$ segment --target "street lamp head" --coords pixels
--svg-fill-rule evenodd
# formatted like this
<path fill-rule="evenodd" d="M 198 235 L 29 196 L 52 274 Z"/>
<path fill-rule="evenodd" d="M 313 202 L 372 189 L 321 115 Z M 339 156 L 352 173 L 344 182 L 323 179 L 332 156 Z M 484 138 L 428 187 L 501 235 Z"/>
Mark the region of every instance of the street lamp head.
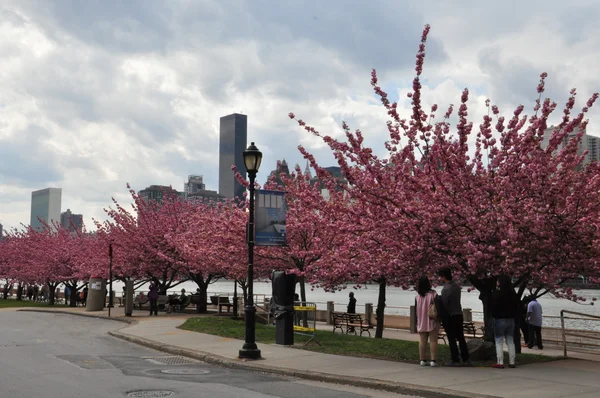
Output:
<path fill-rule="evenodd" d="M 247 173 L 257 173 L 260 167 L 261 162 L 262 158 L 262 154 L 255 145 L 252 141 L 249 147 L 243 152 L 244 162 Z"/>

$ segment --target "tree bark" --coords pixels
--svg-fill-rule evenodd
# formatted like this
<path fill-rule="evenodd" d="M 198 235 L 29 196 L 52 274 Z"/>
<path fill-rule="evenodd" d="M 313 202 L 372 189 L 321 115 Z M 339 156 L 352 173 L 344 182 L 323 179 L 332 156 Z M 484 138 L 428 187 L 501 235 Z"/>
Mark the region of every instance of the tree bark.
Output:
<path fill-rule="evenodd" d="M 494 334 L 492 322 L 491 305 L 491 298 L 496 282 L 496 277 L 486 278 L 478 278 L 474 276 L 469 276 L 468 279 L 472 284 L 480 293 L 479 298 L 482 303 L 484 319 L 484 341 L 494 342 Z"/>
<path fill-rule="evenodd" d="M 48 303 L 51 307 L 52 306 L 55 304 L 55 290 L 57 285 L 52 283 L 47 283 L 48 289 Z"/>
<path fill-rule="evenodd" d="M 195 281 L 199 289 L 199 302 L 196 309 L 198 314 L 199 313 L 207 313 L 207 293 L 208 283 L 206 283 L 201 279 L 202 280 L 197 280 Z"/>
<path fill-rule="evenodd" d="M 77 306 L 78 292 L 76 284 L 75 286 L 69 286 L 70 290 L 69 301 L 69 306 L 71 307 L 75 307 Z"/>
<path fill-rule="evenodd" d="M 6 300 L 8 299 L 8 294 L 12 289 L 13 285 L 11 283 L 9 286 L 8 282 L 5 286 L 3 294 L 3 299 Z"/>
<path fill-rule="evenodd" d="M 20 282 L 17 289 L 17 293 L 16 300 L 21 301 L 22 301 L 23 289 L 23 287 L 21 283 Z"/>
<path fill-rule="evenodd" d="M 379 291 L 377 307 L 376 312 L 376 327 L 375 338 L 382 338 L 383 334 L 384 322 L 384 311 L 386 304 L 385 305 L 386 299 L 386 287 L 387 283 L 386 279 L 383 277 L 377 281 L 379 284 Z"/>

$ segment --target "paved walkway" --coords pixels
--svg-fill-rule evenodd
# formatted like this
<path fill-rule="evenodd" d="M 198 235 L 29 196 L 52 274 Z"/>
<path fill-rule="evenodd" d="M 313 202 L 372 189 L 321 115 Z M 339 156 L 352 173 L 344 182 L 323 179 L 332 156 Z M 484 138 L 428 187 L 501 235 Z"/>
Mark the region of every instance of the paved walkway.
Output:
<path fill-rule="evenodd" d="M 597 397 L 600 386 L 600 362 L 572 359 L 523 366 L 516 369 L 466 368 L 425 368 L 412 364 L 372 359 L 346 357 L 305 351 L 283 346 L 259 344 L 264 360 L 244 362 L 237 358 L 242 341 L 176 329 L 191 314 L 152 317 L 140 316 L 136 313 L 131 324 L 125 325 L 119 330 L 110 334 L 175 354 L 187 355 L 226 366 L 251 368 L 312 379 L 382 389 L 420 396 L 505 397 L 569 397 L 588 398 Z M 106 312 L 85 313 L 84 309 L 60 309 L 63 311 L 81 315 L 106 316 Z M 386 337 L 393 338 L 395 334 L 404 334 L 412 339 L 413 335 L 403 332 L 386 330 Z M 122 309 L 114 309 L 113 313 L 123 320 Z M 545 350 L 544 354 L 554 354 Z"/>

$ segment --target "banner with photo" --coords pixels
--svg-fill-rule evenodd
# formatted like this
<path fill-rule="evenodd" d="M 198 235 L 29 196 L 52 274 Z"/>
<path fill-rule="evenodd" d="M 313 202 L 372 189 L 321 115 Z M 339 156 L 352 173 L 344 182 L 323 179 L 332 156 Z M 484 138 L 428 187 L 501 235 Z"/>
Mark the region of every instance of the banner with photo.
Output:
<path fill-rule="evenodd" d="M 258 246 L 286 246 L 286 216 L 287 208 L 285 198 L 285 192 L 281 191 L 261 190 L 257 190 L 255 202 L 255 244 Z"/>

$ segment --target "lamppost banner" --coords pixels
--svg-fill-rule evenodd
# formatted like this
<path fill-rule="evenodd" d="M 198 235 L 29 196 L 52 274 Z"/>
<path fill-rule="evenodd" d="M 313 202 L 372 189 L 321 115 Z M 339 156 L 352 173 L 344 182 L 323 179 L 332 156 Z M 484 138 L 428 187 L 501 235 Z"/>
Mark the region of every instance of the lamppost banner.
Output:
<path fill-rule="evenodd" d="M 258 246 L 286 246 L 286 216 L 287 208 L 285 198 L 285 192 L 281 191 L 261 190 L 257 190 L 255 204 L 255 244 Z"/>

